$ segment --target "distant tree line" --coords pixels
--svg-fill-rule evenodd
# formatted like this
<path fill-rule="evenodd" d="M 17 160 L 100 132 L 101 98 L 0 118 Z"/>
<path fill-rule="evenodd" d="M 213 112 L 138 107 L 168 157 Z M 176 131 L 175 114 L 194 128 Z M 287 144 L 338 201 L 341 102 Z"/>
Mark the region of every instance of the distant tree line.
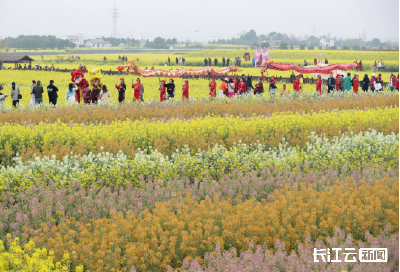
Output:
<path fill-rule="evenodd" d="M 50 35 L 46 36 L 32 35 L 27 36 L 21 35 L 16 38 L 12 38 L 10 37 L 6 38 L 11 48 L 24 49 L 34 50 L 37 49 L 62 49 L 76 46 L 74 43 L 67 40 L 60 39 Z"/>
<path fill-rule="evenodd" d="M 170 39 L 165 39 L 160 37 L 156 37 L 153 41 L 149 41 L 148 38 L 145 45 L 145 47 L 149 48 L 158 49 L 166 49 L 167 45 L 174 45 L 178 43 L 177 39 L 176 38 Z"/>
<path fill-rule="evenodd" d="M 140 40 L 133 39 L 129 38 L 119 38 L 107 37 L 109 38 L 102 37 L 102 39 L 111 43 L 113 47 L 118 46 L 122 44 L 127 46 L 136 47 L 140 47 Z"/>
<path fill-rule="evenodd" d="M 361 39 L 345 39 L 327 36 L 323 35 L 319 37 L 312 35 L 308 35 L 296 37 L 292 33 L 289 37 L 286 33 L 272 32 L 267 35 L 262 34 L 258 36 L 254 29 L 244 33 L 237 38 L 225 39 L 221 39 L 207 42 L 210 44 L 218 44 L 241 45 L 255 46 L 264 48 L 270 46 L 270 44 L 277 46 L 281 49 L 293 49 L 295 45 L 300 47 L 300 49 L 320 47 L 320 39 L 332 40 L 336 41 L 332 49 L 339 47 L 352 48 L 355 50 L 365 47 L 375 47 L 398 46 L 398 43 L 394 42 L 381 42 L 378 38 L 374 38 L 370 41 L 363 42 Z"/>

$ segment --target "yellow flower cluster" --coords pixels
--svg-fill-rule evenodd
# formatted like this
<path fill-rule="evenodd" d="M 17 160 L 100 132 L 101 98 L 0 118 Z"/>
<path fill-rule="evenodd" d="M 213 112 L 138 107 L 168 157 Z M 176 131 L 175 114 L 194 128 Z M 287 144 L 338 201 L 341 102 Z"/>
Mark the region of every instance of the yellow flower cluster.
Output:
<path fill-rule="evenodd" d="M 273 114 L 272 117 L 256 116 L 250 118 L 234 117 L 207 117 L 190 120 L 173 119 L 165 122 L 156 122 L 152 120 L 114 121 L 107 125 L 86 124 L 66 124 L 60 122 L 34 125 L 4 124 L 0 132 L 0 158 L 3 164 L 7 164 L 18 152 L 24 159 L 32 158 L 34 153 L 50 157 L 55 155 L 64 157 L 72 151 L 76 154 L 99 153 L 101 148 L 116 155 L 120 150 L 131 158 L 135 155 L 138 148 L 145 149 L 155 149 L 166 155 L 170 155 L 179 149 L 189 146 L 193 152 L 210 149 L 217 143 L 229 148 L 240 141 L 248 144 L 259 143 L 264 144 L 268 147 L 277 147 L 283 138 L 289 145 L 304 147 L 312 131 L 318 135 L 325 134 L 328 138 L 338 136 L 347 131 L 359 132 L 366 131 L 370 128 L 385 134 L 398 133 L 399 125 L 399 108 L 381 108 L 365 110 L 337 111 L 303 114 Z"/>
<path fill-rule="evenodd" d="M 128 270 L 134 266 L 140 271 L 166 271 L 169 266 L 176 268 L 180 267 L 184 258 L 201 260 L 205 252 L 213 252 L 217 243 L 224 249 L 236 248 L 239 252 L 248 249 L 249 242 L 260 244 L 266 244 L 273 249 L 276 239 L 282 241 L 288 251 L 296 249 L 297 245 L 306 241 L 309 236 L 313 242 L 317 239 L 321 240 L 333 236 L 337 227 L 351 234 L 356 241 L 363 241 L 366 230 L 377 236 L 390 224 L 392 232 L 398 232 L 399 185 L 396 179 L 389 184 L 379 179 L 373 186 L 364 183 L 358 188 L 350 177 L 344 185 L 338 183 L 322 191 L 314 190 L 318 183 L 291 188 L 287 184 L 282 190 L 276 190 L 271 202 L 264 201 L 257 202 L 253 199 L 246 201 L 241 200 L 241 195 L 237 200 L 238 205 L 233 205 L 231 199 L 220 199 L 216 196 L 200 202 L 194 201 L 189 193 L 184 197 L 180 194 L 168 203 L 158 203 L 152 211 L 145 210 L 137 218 L 130 210 L 125 215 L 111 211 L 111 218 L 92 220 L 86 223 L 78 222 L 73 218 L 65 218 L 64 222 L 50 229 L 45 224 L 41 230 L 27 232 L 22 235 L 24 240 L 32 240 L 37 245 L 54 251 L 55 261 L 62 261 L 66 253 L 70 256 L 72 269 L 83 264 L 86 270 L 95 271 Z"/>
<path fill-rule="evenodd" d="M 68 253 L 64 254 L 61 260 L 54 264 L 54 252 L 50 250 L 49 252 L 45 249 L 36 248 L 34 241 L 29 241 L 22 250 L 20 243 L 19 238 L 11 239 L 10 235 L 6 236 L 10 241 L 9 249 L 6 251 L 2 240 L 0 240 L 0 271 L 31 271 L 54 272 L 59 272 L 70 271 L 70 259 Z M 84 272 L 83 266 L 76 266 L 75 272 Z"/>

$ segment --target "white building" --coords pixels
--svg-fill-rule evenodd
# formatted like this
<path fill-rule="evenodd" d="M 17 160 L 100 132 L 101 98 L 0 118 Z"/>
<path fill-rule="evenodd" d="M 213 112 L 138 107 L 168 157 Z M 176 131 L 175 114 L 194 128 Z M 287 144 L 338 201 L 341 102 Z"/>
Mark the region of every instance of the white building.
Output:
<path fill-rule="evenodd" d="M 334 46 L 334 40 L 330 40 L 330 41 L 323 39 L 321 39 L 320 42 L 320 46 L 323 47 L 330 47 Z"/>
<path fill-rule="evenodd" d="M 85 42 L 84 46 L 87 47 L 111 47 L 111 43 L 102 39 L 89 39 Z"/>
<path fill-rule="evenodd" d="M 68 40 L 76 44 L 77 47 L 79 47 L 79 46 L 84 44 L 84 36 L 83 34 L 79 34 L 77 35 L 66 35 L 62 37 L 61 38 L 61 39 Z"/>

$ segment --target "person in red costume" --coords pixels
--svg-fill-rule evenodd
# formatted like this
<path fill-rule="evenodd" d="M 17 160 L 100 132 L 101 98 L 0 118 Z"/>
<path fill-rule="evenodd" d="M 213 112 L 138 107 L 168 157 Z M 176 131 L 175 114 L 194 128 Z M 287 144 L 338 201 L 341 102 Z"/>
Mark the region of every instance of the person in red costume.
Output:
<path fill-rule="evenodd" d="M 234 76 L 234 78 L 233 82 L 235 87 L 234 88 L 235 92 L 233 93 L 237 94 L 239 87 L 239 83 L 237 79 L 237 76 Z"/>
<path fill-rule="evenodd" d="M 338 73 L 335 80 L 335 83 L 336 91 L 339 91 L 340 77 L 340 76 Z"/>
<path fill-rule="evenodd" d="M 399 73 L 396 80 L 396 88 L 394 89 L 399 90 Z"/>
<path fill-rule="evenodd" d="M 164 80 L 161 80 L 160 84 L 161 82 L 161 84 L 159 88 L 160 92 L 160 101 L 163 102 L 166 100 L 166 87 L 164 86 L 165 82 Z"/>
<path fill-rule="evenodd" d="M 276 81 L 274 76 L 272 74 L 271 78 L 273 81 L 273 83 L 276 87 Z"/>
<path fill-rule="evenodd" d="M 246 94 L 247 92 L 247 88 L 246 84 L 243 80 L 243 78 L 240 78 L 240 81 L 238 85 L 238 92 L 241 94 Z"/>
<path fill-rule="evenodd" d="M 317 79 L 316 80 L 316 91 L 320 94 L 321 94 L 322 82 L 321 75 L 318 75 Z"/>
<path fill-rule="evenodd" d="M 217 83 L 215 81 L 215 77 L 212 77 L 212 81 L 209 84 L 210 91 L 209 96 L 212 97 L 216 97 L 216 89 Z"/>
<path fill-rule="evenodd" d="M 133 101 L 140 101 L 140 93 L 141 87 L 140 80 L 139 77 L 136 81 L 137 83 L 133 85 L 132 84 L 132 88 L 134 89 L 134 96 Z"/>
<path fill-rule="evenodd" d="M 354 74 L 354 77 L 352 81 L 353 85 L 353 91 L 356 95 L 358 92 L 358 86 L 359 82 L 358 75 Z"/>
<path fill-rule="evenodd" d="M 75 93 L 75 101 L 79 103 L 82 101 L 83 95 L 83 90 L 86 86 L 86 83 L 88 83 L 84 77 L 84 75 L 81 70 L 78 69 L 78 70 L 71 72 L 71 81 L 75 84 L 78 89 Z"/>
<path fill-rule="evenodd" d="M 296 80 L 293 81 L 293 88 L 295 92 L 299 93 L 300 91 L 300 75 L 299 73 L 296 77 Z"/>
<path fill-rule="evenodd" d="M 188 80 L 185 80 L 185 83 L 182 88 L 183 92 L 182 95 L 182 99 L 184 99 L 188 100 L 189 98 L 189 87 Z"/>

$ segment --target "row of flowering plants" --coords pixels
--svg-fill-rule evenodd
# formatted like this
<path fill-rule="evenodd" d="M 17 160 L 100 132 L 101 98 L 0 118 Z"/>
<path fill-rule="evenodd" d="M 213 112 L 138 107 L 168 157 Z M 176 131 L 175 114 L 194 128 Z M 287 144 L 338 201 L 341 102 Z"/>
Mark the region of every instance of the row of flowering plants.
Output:
<path fill-rule="evenodd" d="M 231 100 L 220 99 L 212 100 L 168 101 L 167 103 L 163 103 L 152 101 L 139 104 L 127 103 L 122 105 L 113 103 L 107 104 L 101 104 L 97 106 L 90 106 L 82 104 L 70 105 L 60 104 L 55 107 L 47 105 L 39 107 L 28 107 L 22 106 L 16 110 L 3 108 L 3 112 L 0 116 L 0 123 L 22 123 L 37 124 L 41 122 L 55 122 L 59 120 L 65 123 L 109 123 L 116 120 L 123 120 L 158 119 L 167 120 L 173 118 L 181 118 L 186 119 L 207 116 L 223 116 L 227 114 L 248 116 L 271 115 L 274 113 L 287 112 L 304 112 L 304 113 L 334 110 L 341 110 L 375 108 L 380 107 L 399 106 L 399 97 L 398 93 L 388 93 L 384 95 L 376 93 L 364 93 L 356 97 L 354 96 L 330 96 L 278 97 L 281 99 L 275 99 L 263 97 L 242 97 Z"/>
<path fill-rule="evenodd" d="M 35 154 L 39 156 L 52 156 L 63 157 L 71 152 L 81 155 L 103 151 L 115 154 L 121 151 L 130 158 L 134 157 L 138 149 L 150 151 L 155 150 L 166 155 L 172 155 L 178 149 L 189 147 L 193 155 L 198 150 L 208 150 L 217 144 L 229 148 L 240 141 L 248 145 L 258 143 L 262 144 L 269 148 L 279 147 L 283 140 L 289 145 L 302 147 L 306 145 L 309 137 L 313 132 L 317 135 L 324 135 L 329 139 L 347 132 L 359 133 L 371 129 L 387 134 L 398 133 L 399 129 L 399 107 L 390 107 L 388 108 L 376 108 L 361 110 L 349 110 L 302 114 L 275 114 L 271 116 L 256 116 L 249 118 L 241 116 L 205 117 L 186 120 L 174 119 L 166 121 L 156 120 L 114 121 L 110 124 L 99 125 L 78 123 L 68 124 L 60 122 L 52 123 L 41 123 L 37 125 L 27 124 L 3 124 L 0 128 L 0 162 L 4 165 L 12 164 L 14 157 L 19 153 L 23 160 L 34 158 Z"/>
<path fill-rule="evenodd" d="M 229 149 L 218 145 L 210 149 L 192 154 L 188 147 L 177 151 L 170 156 L 154 151 L 150 152 L 139 150 L 133 159 L 129 159 L 125 154 L 121 153 L 115 155 L 108 153 L 66 156 L 58 161 L 55 156 L 42 158 L 37 157 L 33 160 L 24 161 L 19 157 L 14 158 L 14 166 L 0 168 L 0 191 L 17 191 L 21 188 L 28 188 L 32 185 L 54 183 L 59 187 L 65 187 L 71 182 L 77 182 L 86 188 L 100 183 L 104 186 L 114 185 L 123 186 L 128 182 L 135 186 L 140 186 L 140 180 L 148 180 L 155 179 L 164 180 L 167 187 L 169 179 L 180 178 L 186 178 L 193 182 L 196 180 L 200 181 L 209 177 L 218 182 L 224 174 L 230 174 L 235 171 L 240 171 L 246 174 L 253 171 L 260 173 L 266 168 L 272 170 L 273 176 L 286 170 L 307 173 L 317 169 L 327 168 L 340 172 L 347 173 L 353 168 L 362 171 L 370 165 L 384 165 L 385 169 L 398 169 L 399 136 L 394 133 L 387 135 L 371 130 L 370 131 L 333 137 L 330 142 L 327 137 L 319 137 L 312 133 L 306 145 L 301 148 L 282 144 L 272 150 L 261 144 L 248 145 L 244 144 L 236 144 Z"/>

